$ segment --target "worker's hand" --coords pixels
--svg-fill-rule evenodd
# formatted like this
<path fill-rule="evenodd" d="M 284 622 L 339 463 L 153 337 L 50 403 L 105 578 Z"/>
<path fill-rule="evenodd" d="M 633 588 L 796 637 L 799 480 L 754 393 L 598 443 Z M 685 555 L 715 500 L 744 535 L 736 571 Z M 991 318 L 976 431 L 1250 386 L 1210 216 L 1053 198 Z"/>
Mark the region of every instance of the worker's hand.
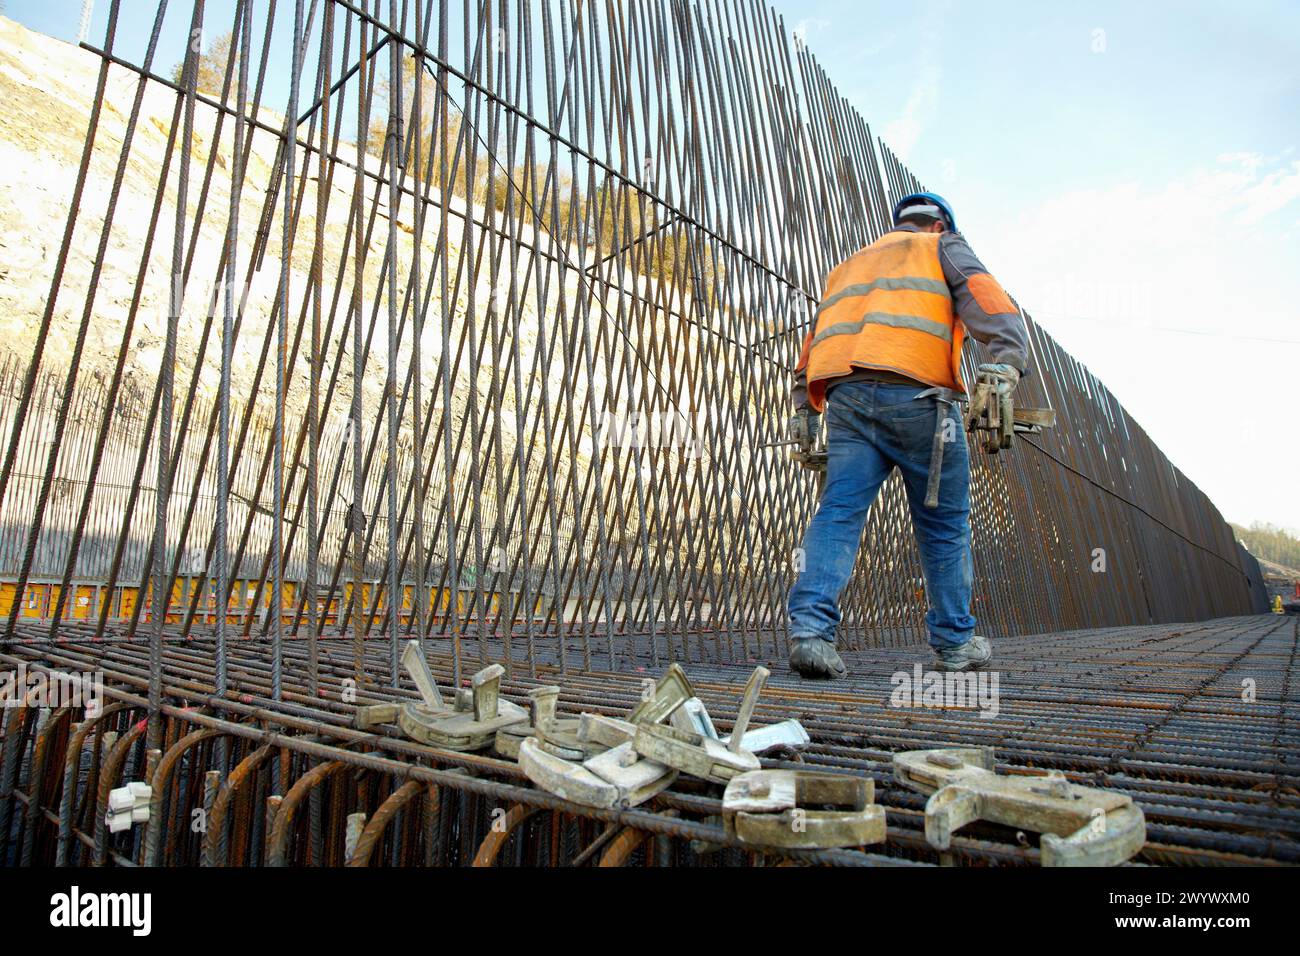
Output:
<path fill-rule="evenodd" d="M 810 455 L 816 443 L 820 428 L 821 418 L 820 414 L 806 406 L 796 411 L 789 421 L 788 429 L 789 439 L 795 446 L 795 458 L 805 459 Z"/>
<path fill-rule="evenodd" d="M 995 393 L 999 395 L 1009 395 L 1014 392 L 1021 378 L 1021 372 L 1013 365 L 1002 363 L 981 364 L 977 370 L 978 383 L 990 385 Z"/>
<path fill-rule="evenodd" d="M 966 414 L 966 430 L 989 429 L 995 435 L 984 442 L 986 452 L 992 453 L 1011 447 L 1013 431 L 1013 394 L 1021 377 L 1021 372 L 1014 366 L 1004 363 L 980 364 L 977 371 L 977 384 Z"/>

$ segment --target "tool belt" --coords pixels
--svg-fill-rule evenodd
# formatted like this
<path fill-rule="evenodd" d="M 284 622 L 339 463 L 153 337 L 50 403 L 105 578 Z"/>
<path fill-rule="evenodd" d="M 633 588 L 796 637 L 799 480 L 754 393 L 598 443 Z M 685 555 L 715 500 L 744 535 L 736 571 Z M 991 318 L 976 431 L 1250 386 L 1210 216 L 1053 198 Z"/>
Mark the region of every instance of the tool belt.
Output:
<path fill-rule="evenodd" d="M 959 391 L 942 387 L 925 388 L 916 395 L 916 399 L 933 398 L 936 404 L 935 425 L 924 506 L 930 510 L 937 509 L 944 452 L 946 424 L 950 409 L 959 409 L 962 404 L 970 403 L 970 408 L 964 415 L 958 414 L 961 430 L 958 434 L 964 440 L 966 432 L 982 432 L 991 434 L 983 443 L 984 450 L 992 455 L 1011 446 L 1013 434 L 1036 434 L 1056 424 L 1056 411 L 1050 408 L 1022 408 L 1015 405 L 1013 395 L 1003 396 L 1001 400 L 986 383 L 976 387 L 973 397 Z M 806 454 L 795 453 L 792 457 L 817 474 L 819 494 L 824 484 L 827 464 L 827 454 L 824 445 Z M 879 370 L 862 369 L 840 379 L 831 388 L 852 381 L 879 381 L 894 384 L 893 380 L 882 377 L 892 374 Z M 917 384 L 906 380 L 898 384 Z"/>
<path fill-rule="evenodd" d="M 854 382 L 870 382 L 894 385 L 906 385 L 914 387 L 921 387 L 923 383 L 906 375 L 885 369 L 865 368 L 856 368 L 847 374 L 828 381 L 827 386 L 827 393 L 828 397 L 838 385 Z"/>

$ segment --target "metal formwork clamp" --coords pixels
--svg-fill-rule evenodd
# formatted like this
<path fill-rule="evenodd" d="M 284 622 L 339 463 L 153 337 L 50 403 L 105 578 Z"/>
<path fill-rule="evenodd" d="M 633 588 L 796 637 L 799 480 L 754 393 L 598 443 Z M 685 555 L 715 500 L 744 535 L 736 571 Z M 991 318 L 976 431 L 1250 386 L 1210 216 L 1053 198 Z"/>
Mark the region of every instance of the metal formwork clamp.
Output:
<path fill-rule="evenodd" d="M 679 665 L 673 663 L 653 687 L 649 687 L 625 720 L 585 712 L 577 718 L 556 718 L 556 703 L 561 689 L 549 686 L 531 690 L 532 716 L 531 726 L 516 725 L 500 732 L 496 742 L 497 751 L 507 757 L 518 759 L 520 744 L 525 737 L 534 737 L 538 742 L 541 750 L 561 759 L 580 762 L 633 739 L 637 723 L 657 723 L 670 718 L 677 720 L 685 705 L 698 701 L 687 677 Z"/>
<path fill-rule="evenodd" d="M 776 748 L 798 749 L 811 743 L 811 738 L 800 722 L 795 719 L 787 719 L 777 723 L 747 730 L 741 741 L 741 747 L 757 755 Z M 720 738 L 724 744 L 731 744 L 732 736 Z"/>
<path fill-rule="evenodd" d="M 403 651 L 401 660 L 404 667 L 420 695 L 421 703 L 393 701 L 357 706 L 354 725 L 360 730 L 372 730 L 386 724 L 400 724 L 400 718 L 404 708 L 413 707 L 418 710 L 423 720 L 428 721 L 440 715 L 449 716 L 456 713 L 456 707 L 445 703 L 422 651 L 418 641 L 408 641 Z"/>
<path fill-rule="evenodd" d="M 518 761 L 526 776 L 542 789 L 575 803 L 598 808 L 627 808 L 639 805 L 669 787 L 677 777 L 677 771 L 660 763 L 641 757 L 632 746 L 636 726 L 616 719 L 584 713 L 579 720 L 578 739 L 584 748 L 598 747 L 603 751 L 580 762 L 560 756 L 541 737 L 530 736 L 520 742 Z"/>
<path fill-rule="evenodd" d="M 416 642 L 409 642 L 403 656 L 403 661 L 421 694 L 422 702 L 409 702 L 402 705 L 397 715 L 397 723 L 408 737 L 426 745 L 457 751 L 477 751 L 491 746 L 500 730 L 529 720 L 527 712 L 516 704 L 499 698 L 500 679 L 505 672 L 501 665 L 494 664 L 475 673 L 465 694 L 458 691 L 454 708 L 446 707 Z"/>
<path fill-rule="evenodd" d="M 540 788 L 576 804 L 603 809 L 623 809 L 639 805 L 669 787 L 677 777 L 677 771 L 639 756 L 628 741 L 582 763 L 573 762 L 553 755 L 542 748 L 538 739 L 529 736 L 521 742 L 519 749 L 519 763 L 526 776 Z"/>
<path fill-rule="evenodd" d="M 692 686 L 683 669 L 678 664 L 674 663 L 669 665 L 664 675 L 633 709 L 626 720 L 634 724 L 646 723 L 657 724 L 667 719 L 681 706 L 695 696 Z"/>
<path fill-rule="evenodd" d="M 992 748 L 956 748 L 910 751 L 894 755 L 894 778 L 908 788 L 930 795 L 925 812 L 926 840 L 937 849 L 948 850 L 953 832 L 978 819 L 1041 833 L 1042 865 L 1047 866 L 1111 866 L 1121 864 L 1137 854 L 1145 844 L 1145 816 L 1127 795 L 1074 784 L 1057 771 L 1021 776 L 995 774 Z"/>
<path fill-rule="evenodd" d="M 611 748 L 630 741 L 635 737 L 636 725 L 628 721 L 597 714 L 583 712 L 580 717 L 578 735 L 585 742 L 598 744 Z"/>
<path fill-rule="evenodd" d="M 697 697 L 691 697 L 675 710 L 669 719 L 671 725 L 682 730 L 694 732 L 715 740 L 721 739 L 702 700 Z"/>
<path fill-rule="evenodd" d="M 514 724 L 497 732 L 494 745 L 496 752 L 509 759 L 518 760 L 520 746 L 525 738 L 535 738 L 542 750 L 562 759 L 580 761 L 603 752 L 610 746 L 598 741 L 585 738 L 580 735 L 581 721 L 579 717 L 566 718 L 557 716 L 556 709 L 560 688 L 555 686 L 544 686 L 530 691 L 530 722 Z"/>
<path fill-rule="evenodd" d="M 553 700 L 548 704 L 545 694 L 534 693 L 534 724 L 544 728 L 521 739 L 518 745 L 518 758 L 522 771 L 539 787 L 576 804 L 599 808 L 626 808 L 639 805 L 669 787 L 678 776 L 678 770 L 640 754 L 633 745 L 639 729 L 669 719 L 695 694 L 681 666 L 673 663 L 631 712 L 626 720 L 590 713 L 580 714 L 576 728 L 558 727 L 553 718 Z"/>
<path fill-rule="evenodd" d="M 773 724 L 750 729 L 746 720 L 740 747 L 757 755 L 765 751 L 780 747 L 796 749 L 810 744 L 811 738 L 798 720 L 789 719 Z M 681 730 L 695 732 L 729 746 L 734 735 L 719 735 L 704 704 L 697 696 L 688 700 L 672 714 L 670 721 L 673 726 Z"/>
<path fill-rule="evenodd" d="M 819 772 L 780 770 L 760 770 L 741 774 L 728 781 L 723 798 L 724 820 L 727 831 L 745 843 L 775 847 L 816 849 L 860 846 L 884 842 L 887 830 L 885 808 L 874 804 L 874 781 L 868 778 Z"/>
<path fill-rule="evenodd" d="M 636 752 L 649 759 L 666 765 L 687 774 L 717 783 L 724 784 L 739 774 L 761 768 L 758 758 L 748 751 L 733 751 L 719 742 L 699 734 L 664 725 L 639 725 L 633 744 Z"/>
<path fill-rule="evenodd" d="M 735 725 L 728 744 L 693 730 L 658 724 L 639 723 L 632 743 L 636 752 L 647 758 L 692 776 L 723 784 L 740 774 L 760 769 L 760 762 L 754 754 L 741 746 L 761 690 L 770 673 L 766 668 L 756 667 L 746 686 Z"/>

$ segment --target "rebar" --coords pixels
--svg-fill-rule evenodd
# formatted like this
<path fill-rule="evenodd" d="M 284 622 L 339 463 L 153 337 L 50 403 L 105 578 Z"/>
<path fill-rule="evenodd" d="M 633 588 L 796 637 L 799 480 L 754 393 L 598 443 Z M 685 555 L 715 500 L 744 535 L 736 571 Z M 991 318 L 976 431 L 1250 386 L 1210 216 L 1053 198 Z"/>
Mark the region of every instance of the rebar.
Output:
<path fill-rule="evenodd" d="M 345 863 L 343 819 L 352 812 L 374 818 L 389 796 L 410 781 L 432 789 L 404 791 L 402 801 L 438 799 L 431 812 L 456 813 L 456 827 L 472 835 L 468 857 L 444 842 L 437 864 L 470 863 L 483 844 L 500 865 L 502 845 L 516 837 L 526 863 L 551 842 L 545 829 L 515 806 L 608 823 L 669 838 L 688 864 L 716 846 L 744 850 L 734 863 L 788 855 L 785 850 L 736 846 L 717 822 L 720 790 L 684 781 L 637 810 L 608 813 L 577 807 L 531 787 L 515 763 L 494 756 L 438 750 L 405 740 L 395 728 L 355 731 L 350 722 L 357 703 L 416 699 L 414 687 L 381 688 L 352 702 L 345 691 L 352 670 L 347 640 L 322 641 L 319 695 L 309 694 L 308 651 L 302 642 L 286 642 L 281 700 L 273 697 L 273 664 L 268 643 L 239 641 L 232 648 L 228 696 L 216 696 L 210 639 L 169 645 L 164 653 L 166 748 L 150 772 L 157 789 L 149 836 L 136 848 L 126 836 L 96 835 L 103 808 L 87 797 L 145 774 L 148 749 L 138 730 L 151 670 L 147 645 L 70 641 L 54 647 L 29 624 L 30 637 L 0 656 L 0 666 L 71 675 L 98 671 L 112 704 L 82 723 L 72 706 L 37 725 L 21 707 L 7 715 L 4 746 L 6 785 L 0 792 L 0 816 L 15 820 L 9 836 L 26 862 L 52 862 L 65 832 L 69 863 L 89 862 L 86 847 L 121 862 L 197 864 L 205 841 L 218 841 L 227 827 L 252 834 L 263 812 L 258 801 L 230 802 L 262 778 L 274 788 L 271 754 L 284 751 L 292 764 L 275 824 L 232 846 L 233 858 L 204 854 L 204 862 L 262 865 L 278 833 L 274 860 L 307 864 L 314 844 L 325 860 Z M 999 643 L 999 712 L 991 717 L 973 703 L 934 707 L 895 699 L 896 678 L 924 660 L 925 649 L 877 649 L 846 653 L 853 678 L 828 691 L 778 673 L 769 682 L 754 714 L 759 724 L 797 716 L 814 740 L 809 747 L 764 758 L 766 767 L 805 767 L 870 776 L 889 817 L 889 840 L 870 851 L 792 852 L 794 860 L 826 864 L 941 863 L 923 837 L 923 797 L 892 782 L 891 759 L 896 751 L 954 744 L 992 746 L 1004 773 L 1055 768 L 1075 781 L 1130 795 L 1147 815 L 1149 842 L 1135 862 L 1211 865 L 1300 862 L 1300 780 L 1288 760 L 1300 743 L 1293 674 L 1300 629 L 1294 617 L 1258 616 L 1183 627 L 1143 626 L 1007 639 Z M 567 678 L 560 704 L 564 712 L 626 713 L 640 698 L 642 683 L 636 674 L 593 672 Z M 980 823 L 959 835 L 952 851 L 963 864 L 1032 865 L 1039 859 L 1035 844 L 1009 828 Z M 734 726 L 748 667 L 725 663 L 687 666 L 689 677 L 723 733 Z M 402 865 L 423 864 L 429 827 L 408 813 L 401 834 L 389 834 Z M 221 771 L 217 807 L 202 841 L 183 838 L 205 796 L 200 782 L 211 768 Z M 505 698 L 525 703 L 529 690 L 559 678 L 553 662 L 502 685 Z M 292 817 L 299 801 L 318 785 L 347 812 Z M 92 726 L 123 741 L 97 776 L 86 763 L 98 754 L 85 735 Z M 244 771 L 212 767 L 212 739 L 225 739 L 237 762 L 261 753 Z M 454 670 L 449 640 L 429 649 L 430 667 L 441 682 Z M 387 641 L 368 644 L 367 668 L 385 667 Z M 456 792 L 487 799 L 473 812 L 452 809 Z M 515 814 L 509 834 L 490 826 L 493 809 Z M 581 842 L 559 862 L 585 862 L 596 852 Z M 377 866 L 373 832 L 355 854 Z M 1248 703 L 1241 692 L 1246 680 L 1254 687 Z M 377 826 L 394 825 L 391 807 Z M 353 774 L 328 776 L 345 765 Z"/>
<path fill-rule="evenodd" d="M 514 694 L 543 679 L 559 682 L 585 707 L 618 714 L 646 674 L 678 660 L 724 710 L 744 666 L 785 657 L 785 599 L 816 498 L 816 480 L 785 457 L 791 371 L 829 269 L 888 229 L 892 201 L 921 187 L 763 0 L 640 0 L 604 5 L 568 0 L 239 1 L 223 23 L 199 0 L 130 7 L 153 24 L 142 56 L 119 48 L 120 0 L 101 41 L 31 50 L 31 69 L 63 71 L 88 120 L 80 129 L 62 99 L 50 105 L 48 166 L 70 183 L 64 220 L 28 223 L 34 237 L 59 236 L 47 275 L 34 268 L 30 339 L 0 358 L 0 661 L 103 671 L 118 704 L 84 733 L 66 710 L 42 723 L 6 717 L 0 840 L 16 839 L 24 861 L 216 859 L 344 862 L 348 814 L 382 814 L 385 829 L 356 833 L 369 863 L 473 860 L 488 798 L 510 801 L 512 838 L 488 846 L 484 859 L 557 862 L 686 858 L 685 845 L 735 847 L 715 825 L 717 796 L 673 792 L 652 810 L 584 815 L 524 785 L 516 768 L 348 731 L 347 696 L 403 695 L 397 649 L 414 638 L 453 685 L 490 660 L 506 665 Z M 821 693 L 778 677 L 763 705 L 773 718 L 808 714 L 815 741 L 802 760 L 870 773 L 884 788 L 891 751 L 963 734 L 1007 750 L 1009 759 L 1099 776 L 1136 794 L 1154 824 L 1150 863 L 1294 859 L 1294 782 L 1281 756 L 1294 742 L 1294 628 L 1268 617 L 1262 575 L 1211 501 L 1171 463 L 1104 385 L 1026 314 L 1032 356 L 1018 400 L 1056 409 L 1060 425 L 997 456 L 973 455 L 974 612 L 984 632 L 1017 655 L 1014 719 L 989 722 L 877 706 L 893 661 L 923 651 L 925 592 L 901 482 L 891 477 L 871 513 L 838 633 L 858 678 Z M 95 804 L 110 755 L 112 778 L 141 777 L 150 758 L 168 768 L 168 821 L 210 803 L 232 813 L 211 847 L 175 828 L 136 847 L 104 835 Z M 878 854 L 803 855 L 814 862 L 928 862 L 914 794 L 888 792 L 901 836 Z M 976 833 L 954 851 L 967 860 L 1023 863 L 1037 852 Z M 1284 682 L 1245 711 L 1227 706 L 1239 674 Z M 189 24 L 182 47 L 168 45 L 167 16 Z M 305 774 L 335 762 L 354 771 L 309 778 Z M 154 262 L 154 242 L 170 231 L 171 253 Z M 984 352 L 972 344 L 964 360 L 967 381 Z M 265 819 L 265 796 L 289 816 Z M 205 51 L 194 38 L 227 33 Z"/>
<path fill-rule="evenodd" d="M 183 617 L 185 634 L 216 625 L 219 657 L 227 626 L 270 638 L 347 628 L 356 659 L 367 636 L 383 633 L 391 650 L 386 679 L 394 681 L 401 636 L 452 638 L 458 669 L 464 640 L 481 662 L 492 640 L 526 647 L 523 664 L 534 669 L 545 645 L 576 644 L 615 669 L 648 652 L 653 661 L 741 659 L 784 640 L 783 598 L 797 567 L 799 536 L 815 501 L 814 482 L 782 456 L 789 373 L 823 274 L 885 228 L 891 199 L 920 184 L 837 93 L 810 53 L 760 3 L 663 1 L 605 9 L 562 3 L 380 4 L 320 0 L 291 16 L 248 0 L 237 5 L 226 55 L 177 50 L 181 67 L 173 82 L 155 38 L 140 64 L 86 43 L 102 76 L 100 99 L 119 89 L 107 77 L 136 77 L 132 109 L 92 113 L 78 183 L 110 188 L 110 215 L 87 221 L 72 207 L 50 287 L 66 311 L 46 310 L 30 358 L 7 365 L 1 554 L 10 633 L 20 618 L 129 620 L 129 635 Z M 1030 319 L 1033 370 L 1022 400 L 1056 408 L 1063 426 L 1019 443 L 1017 453 L 977 461 L 973 489 L 976 613 L 991 635 L 1207 618 L 1263 609 L 1254 559 L 1240 550 L 1218 511 L 1161 453 L 1108 391 Z M 898 481 L 890 481 L 873 510 L 841 630 L 849 647 L 900 646 L 921 636 L 924 592 Z M 104 251 L 122 241 L 137 242 L 132 223 L 114 222 L 111 201 L 126 191 L 176 211 L 162 368 L 141 368 L 131 351 L 155 332 L 145 301 L 156 293 L 147 245 L 134 275 Z M 121 278 L 136 293 L 124 323 L 96 325 L 100 354 L 82 354 L 79 343 L 66 370 L 46 349 L 48 334 L 67 332 L 81 287 L 65 265 L 83 247 L 95 249 L 77 340 L 85 337 L 97 286 Z M 181 308 L 203 300 L 202 269 L 223 289 L 219 356 L 209 355 L 210 321 L 199 324 Z M 153 133 L 169 131 L 157 183 L 141 179 L 130 164 Z M 420 347 L 431 311 L 441 332 L 441 352 L 431 364 Z M 289 117 L 281 124 L 262 104 L 287 83 Z M 201 1 L 184 6 L 195 32 L 213 27 Z M 258 287 L 266 257 L 278 257 L 278 290 Z M 200 201 L 190 209 L 191 164 L 204 168 Z M 259 223 L 250 248 L 239 243 L 241 219 Z M 299 79 L 311 75 L 312 105 L 299 106 Z M 296 42 L 272 42 L 277 15 Z M 141 487 L 146 462 L 153 462 L 155 488 Z M 116 365 L 107 390 L 96 362 Z M 213 397 L 200 384 L 210 372 L 221 384 Z M 259 13 L 265 25 L 260 49 L 253 42 Z"/>

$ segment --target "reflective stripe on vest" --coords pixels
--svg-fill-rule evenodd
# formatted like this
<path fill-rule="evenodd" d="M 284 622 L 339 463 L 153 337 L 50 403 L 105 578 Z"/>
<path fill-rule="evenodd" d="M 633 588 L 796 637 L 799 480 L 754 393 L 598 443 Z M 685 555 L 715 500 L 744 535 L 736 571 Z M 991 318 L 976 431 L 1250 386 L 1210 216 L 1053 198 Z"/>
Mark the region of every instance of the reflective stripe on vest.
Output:
<path fill-rule="evenodd" d="M 827 298 L 819 307 L 816 314 L 820 316 L 822 312 L 830 308 L 845 298 L 865 296 L 877 290 L 892 291 L 918 291 L 947 296 L 951 295 L 944 280 L 910 277 L 880 278 L 868 283 L 858 283 L 847 286 Z"/>
<path fill-rule="evenodd" d="M 859 333 L 868 323 L 916 330 L 932 335 L 948 343 L 952 342 L 952 326 L 922 316 L 898 315 L 880 312 L 871 312 L 854 322 L 841 322 L 820 331 L 814 336 L 813 347 L 831 336 Z"/>
<path fill-rule="evenodd" d="M 887 369 L 935 386 L 965 390 L 960 380 L 960 358 L 964 328 L 955 320 L 951 297 L 938 255 L 940 234 L 899 231 L 889 233 L 839 265 L 828 277 L 824 299 L 817 310 L 814 331 L 807 342 L 799 367 L 806 368 L 809 398 L 815 409 L 822 409 L 827 382 L 859 368 Z"/>

